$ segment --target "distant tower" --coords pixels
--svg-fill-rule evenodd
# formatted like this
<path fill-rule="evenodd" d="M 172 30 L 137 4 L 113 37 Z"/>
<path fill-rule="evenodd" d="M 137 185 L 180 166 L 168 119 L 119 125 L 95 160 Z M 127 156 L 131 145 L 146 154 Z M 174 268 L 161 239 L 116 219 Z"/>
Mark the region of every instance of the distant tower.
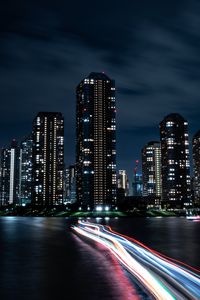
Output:
<path fill-rule="evenodd" d="M 59 205 L 63 204 L 64 163 L 64 119 L 61 113 L 55 112 L 40 112 L 36 117 L 33 122 L 33 188 L 32 192 L 33 202 L 34 205 L 50 206 L 55 205 Z"/>
<path fill-rule="evenodd" d="M 143 196 L 151 196 L 160 197 L 161 195 L 161 154 L 160 143 L 156 141 L 152 141 L 147 144 L 147 146 L 146 144 L 142 150 L 142 164 L 143 186 Z"/>
<path fill-rule="evenodd" d="M 135 197 L 142 196 L 143 182 L 142 178 L 142 174 L 139 174 L 138 171 L 139 160 L 136 160 L 135 163 L 135 165 L 133 173 L 132 191 L 132 195 Z"/>
<path fill-rule="evenodd" d="M 135 161 L 134 174 L 134 182 L 138 181 L 136 179 L 137 175 L 137 171 L 139 162 L 139 160 L 137 160 Z"/>
<path fill-rule="evenodd" d="M 64 204 L 67 203 L 71 202 L 70 201 L 69 199 L 70 197 L 70 174 L 69 167 L 66 167 L 64 173 Z"/>
<path fill-rule="evenodd" d="M 189 151 L 188 128 L 188 123 L 181 115 L 177 114 L 171 114 L 166 116 L 160 124 L 161 153 L 162 173 L 162 200 L 166 203 L 174 207 L 181 207 L 186 206 L 191 204 L 190 170 Z"/>
<path fill-rule="evenodd" d="M 192 145 L 193 149 L 193 172 L 194 176 L 193 180 L 194 198 L 194 202 L 196 205 L 200 205 L 200 129 L 193 137 Z"/>
<path fill-rule="evenodd" d="M 128 196 L 129 192 L 129 184 L 128 177 L 126 173 L 126 170 L 119 170 L 119 173 L 117 177 L 117 188 L 119 189 L 123 189 L 124 191 L 124 195 L 127 196 Z"/>
<path fill-rule="evenodd" d="M 17 144 L 16 140 L 13 140 L 10 147 L 1 150 L 1 181 L 0 185 L 1 189 L 0 196 L 0 201 L 1 205 L 18 204 L 20 204 L 19 199 L 20 201 L 20 189 L 19 185 L 20 173 L 19 174 L 20 168 L 20 149 Z"/>
<path fill-rule="evenodd" d="M 115 82 L 103 73 L 91 73 L 90 75 L 81 81 L 76 90 L 77 96 L 76 121 L 76 161 L 77 179 L 76 183 L 77 195 L 77 199 L 78 203 L 86 208 L 87 206 L 94 207 L 107 205 L 111 206 L 115 204 L 116 200 L 116 119 L 115 96 Z"/>
<path fill-rule="evenodd" d="M 65 169 L 65 201 L 72 204 L 76 202 L 76 172 L 75 165 L 71 165 Z"/>

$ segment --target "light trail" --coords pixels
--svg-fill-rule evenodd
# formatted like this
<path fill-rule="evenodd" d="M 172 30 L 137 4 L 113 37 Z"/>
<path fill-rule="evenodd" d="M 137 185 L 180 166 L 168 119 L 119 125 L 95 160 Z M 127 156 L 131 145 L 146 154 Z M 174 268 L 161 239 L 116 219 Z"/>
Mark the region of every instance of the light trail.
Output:
<path fill-rule="evenodd" d="M 200 273 L 200 269 L 196 268 L 193 267 L 183 262 L 173 258 L 171 258 L 159 252 L 148 247 L 139 241 L 136 240 L 131 237 L 124 235 L 120 233 L 115 232 L 110 226 L 106 225 L 105 228 L 106 226 L 109 230 L 111 232 L 118 235 L 119 236 L 121 236 L 127 239 L 128 240 L 132 241 L 132 242 L 137 244 L 143 248 L 144 248 L 153 253 L 156 255 L 157 255 L 164 259 L 170 260 L 171 262 L 175 262 L 186 267 L 186 268 L 190 269 L 195 272 L 198 273 Z"/>
<path fill-rule="evenodd" d="M 77 226 L 72 226 L 72 229 L 78 233 L 99 243 L 100 243 L 112 252 L 120 262 L 151 294 L 156 299 L 164 300 L 181 299 L 179 300 L 187 299 L 196 300 L 200 299 L 200 277 L 192 271 L 200 271 L 193 268 L 186 268 L 187 265 L 181 266 L 170 259 L 151 249 L 139 242 L 133 239 L 117 233 L 112 230 L 109 226 L 105 226 L 82 221 L 78 221 Z"/>
<path fill-rule="evenodd" d="M 158 273 L 162 272 L 162 276 L 166 277 L 166 275 L 168 275 L 172 278 L 176 280 L 176 285 L 183 290 L 184 286 L 185 288 L 185 293 L 189 298 L 190 294 L 188 291 L 190 292 L 199 299 L 200 295 L 199 286 L 199 276 L 190 270 L 176 264 L 165 257 L 145 246 L 145 248 L 141 247 L 141 242 L 139 248 L 138 246 L 133 244 L 134 243 L 128 243 L 126 239 L 122 241 L 126 249 L 128 246 L 128 248 L 131 252 L 134 251 L 134 253 L 132 253 L 137 255 L 137 257 L 141 260 L 152 267 L 156 268 Z M 117 238 L 118 235 L 114 233 L 114 234 Z M 185 263 L 184 266 L 188 266 Z M 193 268 L 191 269 L 195 270 L 197 269 Z"/>

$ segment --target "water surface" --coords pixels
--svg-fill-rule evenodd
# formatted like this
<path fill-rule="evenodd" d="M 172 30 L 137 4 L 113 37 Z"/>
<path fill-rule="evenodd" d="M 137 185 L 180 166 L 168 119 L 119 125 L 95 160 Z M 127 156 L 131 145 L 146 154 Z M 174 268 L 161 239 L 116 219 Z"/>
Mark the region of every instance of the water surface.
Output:
<path fill-rule="evenodd" d="M 140 299 L 145 299 L 145 294 L 132 283 L 126 273 L 121 267 L 114 257 L 105 249 L 96 243 L 80 237 L 73 233 L 70 229 L 71 220 L 63 218 L 21 217 L 2 217 L 0 220 L 0 299 L 4 300 L 11 299 L 19 300 L 27 299 L 31 300 L 50 299 L 77 299 L 98 300 L 111 299 L 119 300 L 139 299 L 135 296 L 138 294 Z M 106 224 L 111 225 L 114 230 L 131 236 L 139 240 L 152 248 L 172 257 L 179 259 L 193 266 L 200 267 L 200 245 L 199 241 L 200 223 L 188 221 L 184 218 L 173 218 L 129 218 L 90 220 Z"/>

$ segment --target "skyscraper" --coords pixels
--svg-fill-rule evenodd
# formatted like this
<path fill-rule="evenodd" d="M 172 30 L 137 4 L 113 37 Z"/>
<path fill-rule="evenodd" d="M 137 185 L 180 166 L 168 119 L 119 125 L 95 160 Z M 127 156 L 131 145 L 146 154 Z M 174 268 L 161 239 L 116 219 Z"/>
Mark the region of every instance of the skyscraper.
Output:
<path fill-rule="evenodd" d="M 173 207 L 182 207 L 190 204 L 191 202 L 190 172 L 189 150 L 188 127 L 188 123 L 181 115 L 177 114 L 171 114 L 166 116 L 160 124 L 161 155 L 162 173 L 162 200 L 169 205 Z"/>
<path fill-rule="evenodd" d="M 156 141 L 152 141 L 147 144 L 147 146 L 146 144 L 142 150 L 142 167 L 143 189 L 143 196 L 153 196 L 160 197 L 161 195 L 161 154 L 160 143 Z"/>
<path fill-rule="evenodd" d="M 77 179 L 76 186 L 78 203 L 83 206 L 96 207 L 107 205 L 113 206 L 116 201 L 116 118 L 115 95 L 115 82 L 103 73 L 91 73 L 90 75 L 81 81 L 76 90 L 77 96 L 76 121 L 76 159 Z"/>
<path fill-rule="evenodd" d="M 72 204 L 76 202 L 76 172 L 75 165 L 71 165 L 65 169 L 65 201 Z"/>
<path fill-rule="evenodd" d="M 126 170 L 119 170 L 119 173 L 117 177 L 117 187 L 118 189 L 122 188 L 124 191 L 125 196 L 128 196 L 129 192 L 129 184 L 128 177 L 126 173 Z"/>
<path fill-rule="evenodd" d="M 194 175 L 193 180 L 194 198 L 194 203 L 198 205 L 200 205 L 200 129 L 193 137 L 192 145 L 193 151 L 193 173 Z"/>
<path fill-rule="evenodd" d="M 33 144 L 32 135 L 30 135 L 24 139 L 21 143 L 20 156 L 20 203 L 23 205 L 27 205 L 25 204 L 31 203 L 32 197 L 32 150 Z"/>
<path fill-rule="evenodd" d="M 10 183 L 9 185 L 10 179 L 10 149 L 6 148 L 2 148 L 4 149 L 1 149 L 1 169 L 0 188 L 0 204 L 1 206 L 8 205 L 9 203 L 9 189 Z"/>
<path fill-rule="evenodd" d="M 19 186 L 20 174 L 20 149 L 16 141 L 17 140 L 13 140 L 10 147 L 1 150 L 1 172 L 0 193 L 0 201 L 1 205 L 7 205 L 12 204 L 17 205 L 21 203 L 19 203 L 20 197 L 20 190 Z"/>
<path fill-rule="evenodd" d="M 64 120 L 62 114 L 57 112 L 40 112 L 36 117 L 33 122 L 33 171 L 32 176 L 33 183 L 32 198 L 34 205 L 50 206 L 55 205 L 61 205 L 63 202 L 63 190 L 64 168 Z"/>

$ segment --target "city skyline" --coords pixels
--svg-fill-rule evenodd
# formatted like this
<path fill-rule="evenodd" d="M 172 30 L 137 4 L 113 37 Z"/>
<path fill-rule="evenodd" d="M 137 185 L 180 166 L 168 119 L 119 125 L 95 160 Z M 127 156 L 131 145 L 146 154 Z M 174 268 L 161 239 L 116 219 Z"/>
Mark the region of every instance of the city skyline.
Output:
<path fill-rule="evenodd" d="M 75 186 L 73 181 L 67 183 L 69 165 L 64 162 L 64 149 L 66 145 L 64 141 L 64 119 L 61 112 L 39 112 L 33 121 L 33 131 L 23 140 L 19 141 L 13 140 L 10 146 L 1 149 L 1 196 L 2 204 L 9 204 L 25 205 L 29 203 L 37 205 L 56 205 L 76 200 L 79 205 L 90 208 L 98 204 L 109 203 L 123 200 L 124 196 L 135 196 L 135 191 L 124 188 L 124 195 L 119 184 L 116 198 L 116 186 L 122 170 L 116 170 L 116 157 L 115 81 L 103 73 L 96 73 L 92 72 L 77 86 L 77 103 L 76 120 L 77 124 L 76 137 L 77 148 L 76 155 L 76 171 L 74 168 Z M 199 131 L 193 137 L 192 154 L 189 150 L 188 129 L 188 121 L 179 114 L 173 114 L 166 115 L 159 125 L 160 131 L 160 141 L 149 141 L 141 150 L 142 172 L 141 183 L 139 178 L 140 172 L 138 168 L 139 160 L 135 160 L 134 176 L 133 181 L 127 177 L 127 184 L 134 189 L 133 184 L 139 184 L 143 183 L 142 197 L 159 198 L 165 204 L 171 199 L 180 204 L 189 205 L 193 202 L 198 204 L 198 191 L 199 179 L 198 163 L 199 148 L 198 139 Z M 15 152 L 11 146 L 19 144 L 15 159 Z M 8 200 L 14 193 L 16 193 L 16 199 Z M 193 161 L 189 161 L 189 156 L 193 157 Z M 18 173 L 14 175 L 13 169 Z M 190 171 L 193 165 L 194 171 Z"/>
<path fill-rule="evenodd" d="M 139 174 L 142 173 L 142 148 L 149 142 L 148 138 L 144 139 L 144 144 L 138 145 L 140 144 L 136 143 L 138 147 L 138 155 L 136 159 L 132 158 L 131 161 L 127 160 L 126 164 L 122 165 L 118 162 L 122 160 L 118 158 L 118 150 L 117 153 L 117 170 L 124 169 L 126 170 L 126 172 L 131 183 L 134 177 L 134 171 L 136 160 L 137 162 L 137 170 Z M 65 142 L 69 145 L 74 142 L 74 153 L 71 154 L 73 158 L 72 157 L 72 162 L 67 159 L 69 157 L 66 152 L 67 152 L 66 148 L 68 148 L 69 147 L 65 147 L 65 157 L 64 162 L 65 160 L 65 166 L 67 166 L 75 164 L 76 159 L 76 155 L 75 144 L 76 135 L 74 132 L 74 135 L 71 140 L 66 141 L 66 137 L 64 133 L 64 137 Z M 189 147 L 190 167 L 190 172 L 192 176 L 193 170 L 192 146 L 193 137 L 199 132 L 198 128 L 195 132 L 195 129 L 193 134 L 190 134 L 190 122 L 186 119 L 188 122 L 188 127 Z M 3 144 L 0 148 L 1 149 L 7 148 L 12 141 L 15 140 L 18 142 L 22 142 L 23 140 L 27 138 L 28 132 L 32 132 L 32 120 L 29 120 L 30 130 L 28 131 L 27 132 L 24 128 L 25 134 L 16 139 L 16 137 L 12 137 L 8 142 L 8 143 Z M 156 134 L 149 135 L 155 137 L 154 141 L 155 140 L 156 140 L 160 141 L 159 128 L 159 123 L 158 123 L 151 129 L 158 133 Z M 118 148 L 118 130 L 117 131 L 116 129 L 116 133 L 117 139 L 116 137 L 117 146 Z M 44 111 L 48 113 L 52 113 L 54 111 Z M 64 125 L 64 132 L 66 131 L 66 125 Z M 34 116 L 41 112 L 38 111 L 37 113 L 34 113 Z M 117 124 L 116 128 L 119 129 Z M 173 111 L 169 114 L 174 113 Z M 166 115 L 161 118 L 168 116 Z M 64 115 L 61 111 L 60 113 Z M 149 130 L 151 127 L 150 125 Z M 127 168 L 124 167 L 127 166 Z M 148 129 L 147 132 L 148 134 Z"/>
<path fill-rule="evenodd" d="M 13 5 L 3 4 L 1 12 L 0 83 L 0 98 L 2 102 L 0 124 L 2 129 L 0 147 L 8 145 L 13 138 L 20 140 L 32 129 L 30 121 L 40 111 L 59 111 L 63 113 L 65 118 L 65 141 L 71 141 L 65 152 L 66 164 L 75 163 L 75 142 L 73 142 L 75 135 L 75 88 L 77 83 L 88 74 L 93 71 L 99 72 L 103 71 L 116 81 L 117 124 L 118 162 L 117 169 L 127 169 L 129 177 L 132 173 L 136 159 L 140 159 L 141 168 L 140 150 L 150 140 L 157 140 L 159 135 L 159 129 L 157 125 L 165 115 L 172 113 L 180 113 L 189 123 L 189 132 L 190 142 L 194 134 L 199 130 L 200 126 L 198 119 L 200 91 L 198 84 L 199 71 L 198 16 L 200 9 L 199 2 L 194 0 L 189 2 L 169 1 L 165 3 L 154 2 L 150 5 L 148 1 L 141 3 L 127 1 L 123 4 L 103 3 L 97 11 L 89 0 L 86 11 L 84 3 L 78 2 L 78 5 L 71 3 L 61 5 L 61 0 L 46 7 L 29 1 L 28 7 L 23 1 L 17 6 L 13 0 Z"/>

